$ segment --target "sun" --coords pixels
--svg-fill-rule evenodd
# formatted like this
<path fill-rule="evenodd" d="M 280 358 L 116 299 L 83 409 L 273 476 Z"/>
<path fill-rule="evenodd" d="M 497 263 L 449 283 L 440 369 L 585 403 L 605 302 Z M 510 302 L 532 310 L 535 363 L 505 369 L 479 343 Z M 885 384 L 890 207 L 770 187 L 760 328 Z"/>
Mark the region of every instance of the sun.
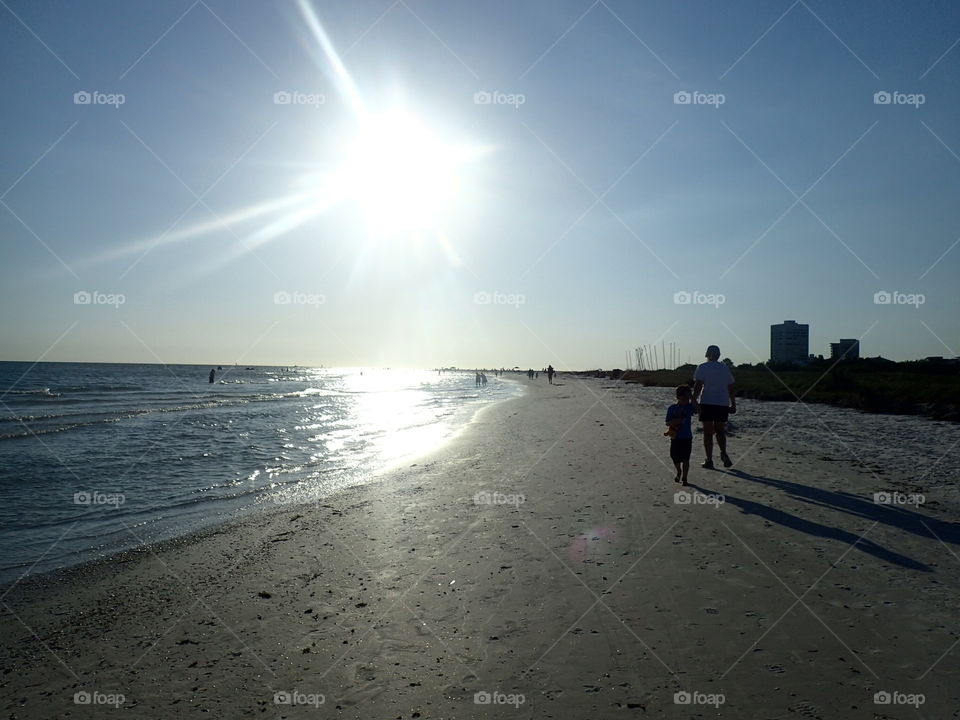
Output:
<path fill-rule="evenodd" d="M 461 193 L 463 166 L 478 153 L 478 149 L 451 142 L 406 109 L 394 109 L 360 118 L 354 134 L 345 145 L 342 168 L 337 181 L 344 196 L 358 208 L 370 226 L 380 232 L 401 233 L 413 231 L 439 230 L 444 221 L 450 219 L 464 199 Z"/>

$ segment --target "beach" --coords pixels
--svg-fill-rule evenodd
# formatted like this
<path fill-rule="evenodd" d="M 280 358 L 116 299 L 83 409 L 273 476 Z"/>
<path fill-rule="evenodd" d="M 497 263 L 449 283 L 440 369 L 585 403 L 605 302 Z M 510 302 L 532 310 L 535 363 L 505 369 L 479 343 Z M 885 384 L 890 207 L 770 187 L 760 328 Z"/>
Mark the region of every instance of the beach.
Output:
<path fill-rule="evenodd" d="M 526 394 L 482 408 L 468 427 L 439 449 L 373 481 L 310 503 L 283 508 L 67 570 L 32 577 L 4 590 L 2 623 L 4 716 L 11 718 L 100 717 L 587 718 L 621 717 L 848 718 L 952 717 L 960 710 L 958 609 L 960 541 L 954 460 L 924 472 L 878 473 L 853 440 L 821 428 L 837 444 L 827 455 L 817 440 L 789 447 L 779 439 L 799 406 L 743 401 L 730 442 L 733 469 L 700 470 L 701 436 L 696 435 L 689 489 L 675 486 L 663 425 L 665 391 L 561 374 L 556 385 L 524 379 Z M 931 421 L 939 449 L 948 453 L 951 430 Z"/>

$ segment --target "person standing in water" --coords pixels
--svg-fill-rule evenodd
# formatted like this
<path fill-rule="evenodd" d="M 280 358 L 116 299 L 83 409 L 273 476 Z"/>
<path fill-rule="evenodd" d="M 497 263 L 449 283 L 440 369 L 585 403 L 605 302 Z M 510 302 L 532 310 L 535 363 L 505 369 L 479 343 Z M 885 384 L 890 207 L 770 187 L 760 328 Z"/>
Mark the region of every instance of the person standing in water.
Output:
<path fill-rule="evenodd" d="M 216 370 L 211 368 L 208 379 L 208 383 L 212 384 L 215 380 Z"/>

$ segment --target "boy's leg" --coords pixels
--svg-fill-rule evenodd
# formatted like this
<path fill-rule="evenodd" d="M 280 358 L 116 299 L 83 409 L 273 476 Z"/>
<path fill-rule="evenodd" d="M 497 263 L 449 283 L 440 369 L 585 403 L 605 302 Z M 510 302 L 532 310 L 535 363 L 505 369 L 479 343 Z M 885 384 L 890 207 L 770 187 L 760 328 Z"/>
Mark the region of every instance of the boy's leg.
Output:
<path fill-rule="evenodd" d="M 689 458 L 688 458 L 680 463 L 680 465 L 682 468 L 681 485 L 688 485 L 688 475 L 690 464 Z"/>
<path fill-rule="evenodd" d="M 676 475 L 674 479 L 675 482 L 681 482 L 682 471 L 681 466 L 681 461 L 673 461 L 676 469 Z M 687 475 L 683 474 L 684 480 Z"/>

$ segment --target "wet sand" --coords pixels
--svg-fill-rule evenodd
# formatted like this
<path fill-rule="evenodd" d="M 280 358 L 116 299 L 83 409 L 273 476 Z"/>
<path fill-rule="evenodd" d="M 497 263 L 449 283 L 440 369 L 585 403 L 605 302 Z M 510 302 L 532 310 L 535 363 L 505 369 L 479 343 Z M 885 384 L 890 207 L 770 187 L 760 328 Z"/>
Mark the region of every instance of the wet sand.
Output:
<path fill-rule="evenodd" d="M 561 375 L 557 386 L 533 380 L 526 395 L 482 410 L 469 428 L 441 450 L 370 484 L 306 507 L 286 508 L 163 545 L 148 547 L 55 575 L 29 579 L 4 591 L 2 688 L 7 718 L 91 717 L 598 718 L 618 717 L 843 718 L 953 717 L 960 710 L 958 598 L 960 547 L 957 502 L 940 489 L 883 478 L 857 459 L 819 459 L 816 452 L 782 448 L 765 432 L 780 410 L 750 407 L 770 422 L 746 423 L 731 440 L 734 469 L 700 470 L 700 438 L 695 438 L 691 487 L 678 496 L 663 430 L 661 397 L 644 389 Z M 907 504 L 925 490 L 923 505 Z"/>

